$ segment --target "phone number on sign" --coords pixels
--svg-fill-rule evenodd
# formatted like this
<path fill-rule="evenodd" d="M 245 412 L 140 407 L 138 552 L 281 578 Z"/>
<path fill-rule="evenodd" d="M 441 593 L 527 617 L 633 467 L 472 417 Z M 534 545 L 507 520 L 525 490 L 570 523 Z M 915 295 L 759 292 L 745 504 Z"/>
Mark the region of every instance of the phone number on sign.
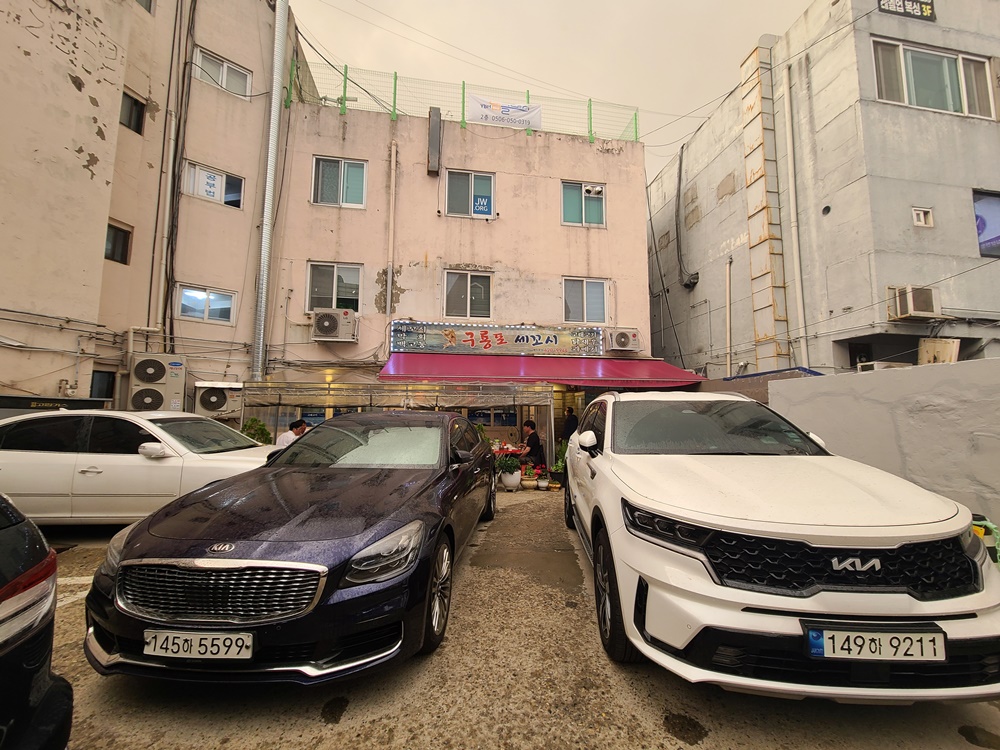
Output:
<path fill-rule="evenodd" d="M 512 125 L 519 125 L 527 127 L 531 127 L 532 125 L 531 121 L 526 119 L 509 117 L 500 115 L 482 115 L 480 118 L 482 122 L 491 123 L 496 123 Z"/>

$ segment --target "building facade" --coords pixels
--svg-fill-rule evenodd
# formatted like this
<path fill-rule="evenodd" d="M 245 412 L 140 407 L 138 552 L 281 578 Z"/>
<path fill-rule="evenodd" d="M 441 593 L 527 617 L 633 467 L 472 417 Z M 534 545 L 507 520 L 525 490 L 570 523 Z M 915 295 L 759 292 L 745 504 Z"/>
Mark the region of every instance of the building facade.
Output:
<path fill-rule="evenodd" d="M 826 373 L 922 362 L 1000 356 L 997 340 L 1000 226 L 1000 127 L 997 120 L 1000 19 L 991 2 L 964 0 L 946 3 L 861 0 L 833 3 L 813 3 L 783 37 L 764 37 L 741 67 L 739 84 L 649 186 L 652 220 L 649 236 L 653 354 L 714 377 L 805 367 Z"/>

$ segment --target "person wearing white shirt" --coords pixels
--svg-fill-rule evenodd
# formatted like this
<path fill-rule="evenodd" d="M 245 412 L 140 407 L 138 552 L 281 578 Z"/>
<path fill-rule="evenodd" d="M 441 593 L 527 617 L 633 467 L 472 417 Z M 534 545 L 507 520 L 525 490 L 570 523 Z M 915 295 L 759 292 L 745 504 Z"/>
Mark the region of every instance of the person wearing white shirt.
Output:
<path fill-rule="evenodd" d="M 308 425 L 305 420 L 299 419 L 289 423 L 289 429 L 278 437 L 275 444 L 277 448 L 285 448 L 306 432 Z"/>

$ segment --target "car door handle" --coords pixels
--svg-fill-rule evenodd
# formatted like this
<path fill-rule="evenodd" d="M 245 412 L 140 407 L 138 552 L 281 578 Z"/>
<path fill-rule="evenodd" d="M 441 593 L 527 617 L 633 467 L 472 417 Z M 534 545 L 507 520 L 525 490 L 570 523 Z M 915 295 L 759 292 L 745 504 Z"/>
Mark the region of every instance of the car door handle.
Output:
<path fill-rule="evenodd" d="M 93 467 L 88 467 L 84 469 L 80 469 L 78 473 L 85 474 L 102 474 L 104 470 L 91 466 Z"/>
<path fill-rule="evenodd" d="M 592 481 L 596 476 L 596 470 L 591 466 L 589 466 L 590 478 Z"/>

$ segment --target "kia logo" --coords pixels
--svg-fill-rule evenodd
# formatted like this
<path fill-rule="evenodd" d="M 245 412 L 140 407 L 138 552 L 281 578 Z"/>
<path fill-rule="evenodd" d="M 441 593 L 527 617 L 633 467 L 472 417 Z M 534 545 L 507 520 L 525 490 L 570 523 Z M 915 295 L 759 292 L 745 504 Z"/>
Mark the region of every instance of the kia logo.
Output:
<path fill-rule="evenodd" d="M 231 543 L 217 543 L 209 547 L 207 551 L 213 554 L 221 554 L 231 552 L 235 549 L 235 545 Z"/>
<path fill-rule="evenodd" d="M 841 560 L 835 557 L 831 559 L 832 566 L 834 571 L 848 570 L 858 572 L 864 572 L 869 570 L 878 571 L 882 568 L 879 558 L 873 558 L 863 564 L 861 558 L 856 557 L 848 558 Z"/>

